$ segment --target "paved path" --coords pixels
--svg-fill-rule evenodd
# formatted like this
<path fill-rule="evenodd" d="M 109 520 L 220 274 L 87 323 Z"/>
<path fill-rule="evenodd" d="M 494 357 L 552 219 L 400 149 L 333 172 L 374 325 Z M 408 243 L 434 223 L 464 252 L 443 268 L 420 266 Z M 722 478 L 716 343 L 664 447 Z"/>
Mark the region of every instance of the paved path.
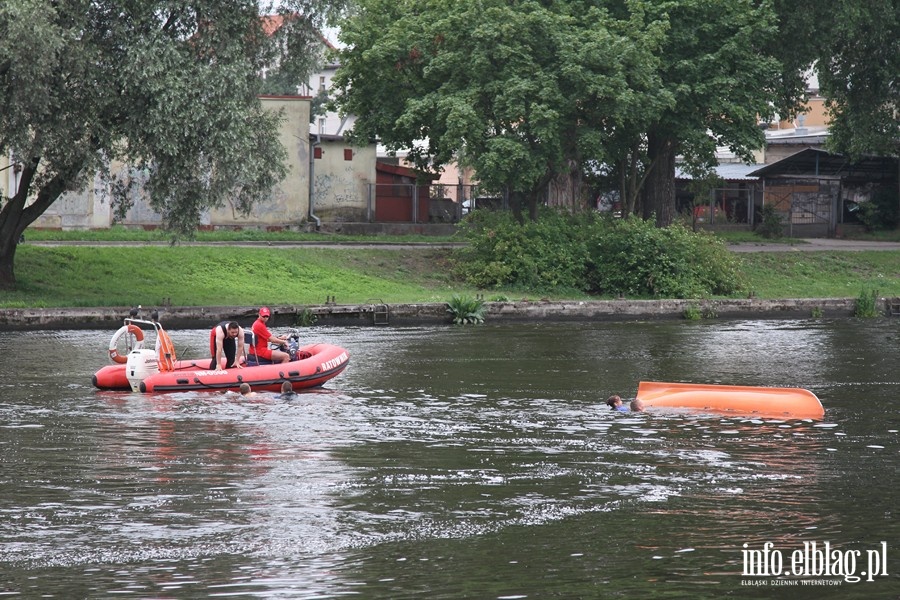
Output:
<path fill-rule="evenodd" d="M 850 240 L 826 238 L 808 238 L 797 240 L 793 243 L 772 243 L 758 242 L 731 244 L 727 247 L 734 252 L 777 252 L 800 251 L 867 251 L 872 250 L 883 251 L 900 250 L 900 242 L 885 242 Z"/>
<path fill-rule="evenodd" d="M 870 250 L 889 251 L 900 251 L 900 242 L 884 242 L 818 238 L 808 238 L 785 242 L 747 242 L 727 245 L 729 249 L 735 252 L 782 252 L 805 251 L 866 251 Z M 229 246 L 285 248 L 344 248 L 369 249 L 455 248 L 465 246 L 463 242 L 407 242 L 313 241 L 290 241 L 268 242 L 263 241 L 227 242 L 191 242 L 185 241 L 178 244 L 182 246 Z M 142 246 L 152 245 L 165 246 L 170 242 L 90 241 L 40 241 L 30 242 L 26 243 L 38 246 Z"/>
<path fill-rule="evenodd" d="M 178 241 L 177 246 L 215 246 L 271 248 L 327 248 L 372 249 L 453 248 L 466 246 L 464 242 L 391 242 L 331 241 L 278 241 L 274 242 L 260 241 L 218 241 L 212 242 Z M 170 242 L 162 241 L 37 241 L 31 242 L 26 240 L 26 244 L 49 247 L 70 246 L 105 247 L 150 246 L 169 246 Z"/>

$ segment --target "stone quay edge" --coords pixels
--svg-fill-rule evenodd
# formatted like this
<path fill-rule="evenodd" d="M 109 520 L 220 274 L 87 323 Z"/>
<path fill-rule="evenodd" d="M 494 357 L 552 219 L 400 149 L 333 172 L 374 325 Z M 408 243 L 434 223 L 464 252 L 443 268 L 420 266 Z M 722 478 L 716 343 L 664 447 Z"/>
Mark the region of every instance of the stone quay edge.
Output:
<path fill-rule="evenodd" d="M 704 319 L 787 319 L 853 317 L 857 299 L 847 298 L 767 300 L 748 298 L 741 299 L 690 300 L 686 299 L 632 300 L 552 301 L 548 300 L 491 302 L 484 302 L 484 322 L 575 321 L 638 321 L 668 319 L 685 319 L 688 313 L 698 314 Z M 271 325 L 277 327 L 294 327 L 313 321 L 313 325 L 382 326 L 398 326 L 432 324 L 451 324 L 452 318 L 446 302 L 386 304 L 380 303 L 303 305 L 270 305 L 273 316 Z M 0 330 L 96 329 L 118 327 L 129 314 L 131 307 L 102 307 L 94 308 L 0 308 Z M 207 306 L 203 307 L 147 306 L 141 309 L 139 317 L 149 320 L 153 311 L 157 311 L 159 320 L 168 329 L 211 327 L 222 321 L 235 321 L 248 327 L 256 317 L 258 306 Z M 880 299 L 879 306 L 884 315 L 890 314 L 888 299 Z"/>

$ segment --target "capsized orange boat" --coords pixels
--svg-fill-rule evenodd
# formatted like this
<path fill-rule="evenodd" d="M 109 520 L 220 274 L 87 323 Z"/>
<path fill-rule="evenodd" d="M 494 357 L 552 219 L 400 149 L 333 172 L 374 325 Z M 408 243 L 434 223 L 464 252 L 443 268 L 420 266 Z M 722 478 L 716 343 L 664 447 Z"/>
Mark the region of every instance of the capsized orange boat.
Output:
<path fill-rule="evenodd" d="M 345 349 L 334 345 L 321 343 L 300 347 L 297 333 L 289 335 L 289 354 L 293 359 L 285 363 L 253 365 L 238 369 L 210 368 L 211 358 L 177 360 L 171 339 L 156 318 L 150 321 L 130 317 L 112 337 L 109 348 L 109 355 L 113 363 L 98 370 L 93 377 L 93 386 L 106 390 L 127 390 L 150 393 L 196 391 L 238 391 L 242 383 L 248 383 L 254 391 L 280 391 L 283 383 L 288 382 L 294 391 L 320 386 L 341 373 L 348 366 L 349 354 Z M 153 350 L 143 348 L 144 332 L 141 326 L 152 328 L 156 333 L 156 344 Z M 125 341 L 125 353 L 119 353 L 119 342 Z"/>
<path fill-rule="evenodd" d="M 683 408 L 752 417 L 803 419 L 823 419 L 824 409 L 816 394 L 801 388 L 765 387 L 662 382 L 640 382 L 636 398 L 641 400 L 647 408 L 656 407 Z"/>

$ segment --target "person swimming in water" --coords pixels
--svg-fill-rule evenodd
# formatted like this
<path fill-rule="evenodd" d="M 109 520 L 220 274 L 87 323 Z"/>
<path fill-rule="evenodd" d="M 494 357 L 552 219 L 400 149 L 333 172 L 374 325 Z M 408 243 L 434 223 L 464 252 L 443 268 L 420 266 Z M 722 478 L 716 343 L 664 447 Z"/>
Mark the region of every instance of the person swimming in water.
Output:
<path fill-rule="evenodd" d="M 293 390 L 292 385 L 289 381 L 285 381 L 282 383 L 281 392 L 278 398 L 281 399 L 290 399 L 295 398 L 296 394 Z"/>
<path fill-rule="evenodd" d="M 619 412 L 628 412 L 628 407 L 625 406 L 620 396 L 618 395 L 612 395 L 606 400 L 606 404 L 613 410 Z"/>

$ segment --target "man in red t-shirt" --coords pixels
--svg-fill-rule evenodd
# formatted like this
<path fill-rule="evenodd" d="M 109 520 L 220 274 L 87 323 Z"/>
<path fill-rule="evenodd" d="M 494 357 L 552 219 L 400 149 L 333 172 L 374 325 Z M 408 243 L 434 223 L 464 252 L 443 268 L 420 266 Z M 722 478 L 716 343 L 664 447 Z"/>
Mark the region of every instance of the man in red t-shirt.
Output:
<path fill-rule="evenodd" d="M 259 311 L 259 316 L 252 326 L 252 330 L 255 336 L 255 341 L 254 352 L 258 357 L 269 360 L 274 363 L 283 363 L 288 361 L 290 357 L 288 353 L 278 350 L 271 350 L 268 343 L 279 344 L 277 345 L 287 344 L 287 340 L 273 335 L 267 327 L 267 323 L 271 314 L 269 307 L 262 307 Z"/>

